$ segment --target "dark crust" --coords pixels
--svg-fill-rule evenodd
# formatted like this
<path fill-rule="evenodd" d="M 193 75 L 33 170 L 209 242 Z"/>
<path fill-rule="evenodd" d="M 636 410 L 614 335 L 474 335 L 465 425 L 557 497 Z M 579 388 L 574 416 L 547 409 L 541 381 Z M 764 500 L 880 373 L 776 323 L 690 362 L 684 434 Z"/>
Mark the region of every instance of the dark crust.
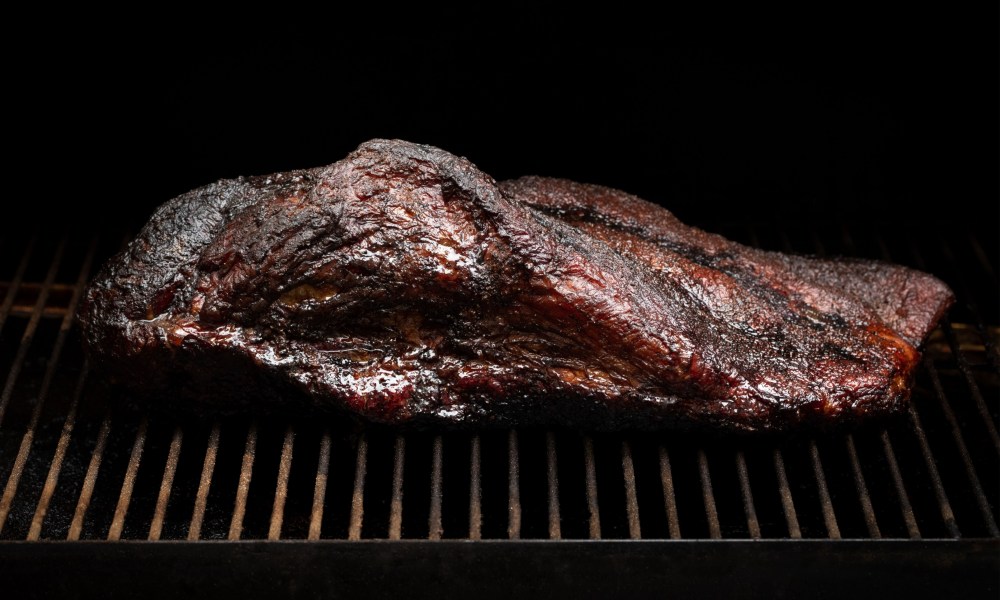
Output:
<path fill-rule="evenodd" d="M 219 182 L 176 198 L 161 207 L 127 249 L 107 264 L 87 291 L 78 314 L 86 349 L 94 364 L 148 405 L 209 415 L 261 411 L 340 410 L 380 423 L 442 427 L 541 425 L 597 430 L 662 429 L 726 432 L 776 432 L 869 420 L 901 411 L 907 403 L 921 343 L 954 299 L 949 289 L 930 275 L 882 262 L 808 258 L 751 249 L 680 223 L 670 212 L 617 190 L 553 179 L 529 178 L 498 184 L 468 161 L 435 148 L 399 141 L 373 140 L 331 167 Z"/>

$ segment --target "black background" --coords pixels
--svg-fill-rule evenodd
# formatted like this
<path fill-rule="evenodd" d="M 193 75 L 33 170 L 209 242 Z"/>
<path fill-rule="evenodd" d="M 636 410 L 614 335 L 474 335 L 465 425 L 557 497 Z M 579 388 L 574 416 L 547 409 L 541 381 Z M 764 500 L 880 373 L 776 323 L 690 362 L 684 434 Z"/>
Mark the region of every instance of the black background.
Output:
<path fill-rule="evenodd" d="M 365 15 L 269 17 L 252 25 L 186 15 L 152 31 L 157 19 L 124 27 L 105 21 L 33 28 L 34 42 L 9 51 L 7 147 L 16 154 L 8 176 L 25 185 L 10 204 L 30 210 L 41 223 L 114 230 L 141 225 L 155 207 L 172 196 L 220 178 L 329 164 L 371 137 L 396 137 L 436 145 L 467 157 L 498 179 L 534 173 L 615 186 L 665 205 L 688 222 L 875 222 L 894 227 L 943 223 L 954 228 L 972 219 L 995 234 L 998 222 L 998 78 L 996 5 L 979 14 L 817 9 L 809 13 L 675 15 L 590 13 L 587 28 L 527 9 L 449 22 L 456 14 L 393 16 L 391 8 L 378 6 Z"/>

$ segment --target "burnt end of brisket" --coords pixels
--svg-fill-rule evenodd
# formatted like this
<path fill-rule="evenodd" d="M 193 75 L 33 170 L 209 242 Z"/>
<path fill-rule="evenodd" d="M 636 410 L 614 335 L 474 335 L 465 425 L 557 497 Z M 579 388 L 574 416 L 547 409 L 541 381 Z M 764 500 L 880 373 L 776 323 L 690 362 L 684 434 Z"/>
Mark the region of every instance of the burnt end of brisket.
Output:
<path fill-rule="evenodd" d="M 895 265 L 870 261 L 817 259 L 755 250 L 684 225 L 666 210 L 616 190 L 555 179 L 527 178 L 498 184 L 468 161 L 435 148 L 400 141 L 373 140 L 331 167 L 215 183 L 165 203 L 126 250 L 109 262 L 87 291 L 78 316 L 88 354 L 96 366 L 148 404 L 212 414 L 267 410 L 342 410 L 375 422 L 437 426 L 545 425 L 587 429 L 681 429 L 753 432 L 783 431 L 869 419 L 900 411 L 907 403 L 921 343 L 953 300 L 948 288 L 932 276 Z"/>

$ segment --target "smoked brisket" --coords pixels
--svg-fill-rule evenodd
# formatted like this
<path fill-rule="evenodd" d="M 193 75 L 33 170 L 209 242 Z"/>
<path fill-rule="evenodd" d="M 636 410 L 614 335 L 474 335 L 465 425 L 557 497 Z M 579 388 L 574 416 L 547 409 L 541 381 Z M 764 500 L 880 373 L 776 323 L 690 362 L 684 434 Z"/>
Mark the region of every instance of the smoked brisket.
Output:
<path fill-rule="evenodd" d="M 160 208 L 130 246 L 106 265 L 87 291 L 78 316 L 91 362 L 145 403 L 206 414 L 337 409 L 382 423 L 439 426 L 545 425 L 587 429 L 687 429 L 721 431 L 780 431 L 858 421 L 901 411 L 908 401 L 921 344 L 953 300 L 948 287 L 930 275 L 884 262 L 822 259 L 755 250 L 680 223 L 669 211 L 617 190 L 562 180 L 530 177 L 498 184 L 468 161 L 436 148 L 399 141 L 373 140 L 331 167 L 222 181 L 173 199 Z"/>

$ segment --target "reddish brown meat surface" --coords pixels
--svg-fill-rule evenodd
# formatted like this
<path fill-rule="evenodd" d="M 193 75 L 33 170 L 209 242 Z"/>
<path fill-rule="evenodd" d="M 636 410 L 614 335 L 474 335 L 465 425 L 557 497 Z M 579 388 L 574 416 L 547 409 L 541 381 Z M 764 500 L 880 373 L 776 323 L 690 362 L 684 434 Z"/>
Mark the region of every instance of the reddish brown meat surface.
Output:
<path fill-rule="evenodd" d="M 550 425 L 589 429 L 690 429 L 724 431 L 782 431 L 882 416 L 905 408 L 919 358 L 918 347 L 953 300 L 948 288 L 932 276 L 892 264 L 854 260 L 825 260 L 754 250 L 680 223 L 670 212 L 620 191 L 561 180 L 530 177 L 498 184 L 468 161 L 435 148 L 398 141 L 373 140 L 331 167 L 216 183 L 174 199 L 161 207 L 127 250 L 109 262 L 87 292 L 79 314 L 86 348 L 94 363 L 147 402 L 211 413 L 283 409 L 341 409 L 381 423 L 455 426 Z"/>

